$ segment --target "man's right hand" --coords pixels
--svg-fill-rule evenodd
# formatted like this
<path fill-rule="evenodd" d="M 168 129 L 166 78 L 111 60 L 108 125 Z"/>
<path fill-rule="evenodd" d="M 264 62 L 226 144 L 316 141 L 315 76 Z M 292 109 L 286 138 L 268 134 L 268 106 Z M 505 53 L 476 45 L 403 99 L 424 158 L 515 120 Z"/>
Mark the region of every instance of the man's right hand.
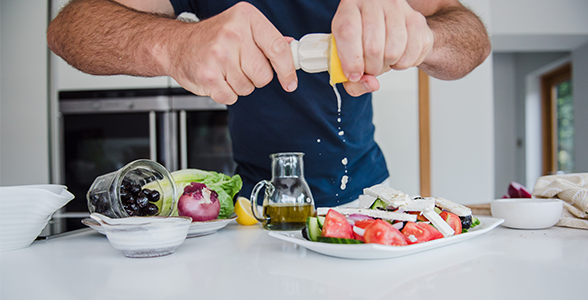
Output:
<path fill-rule="evenodd" d="M 173 16 L 173 9 L 168 0 L 116 0 L 122 4 L 101 0 L 72 0 L 50 24 L 47 33 L 49 48 L 77 69 L 90 74 L 99 75 L 170 76 L 186 89 L 198 95 L 207 96 L 222 104 L 234 104 L 240 95 L 248 95 L 257 87 L 263 87 L 272 80 L 274 70 L 284 90 L 291 92 L 297 88 L 297 78 L 288 41 L 260 11 L 251 4 L 242 2 L 235 5 L 216 16 L 197 23 L 187 23 L 163 16 Z"/>
<path fill-rule="evenodd" d="M 255 89 L 266 85 L 272 80 L 274 69 L 284 90 L 291 92 L 297 88 L 297 78 L 289 45 L 287 41 L 262 13 L 250 3 L 240 2 L 218 15 L 198 23 L 187 23 L 179 28 L 161 49 L 162 55 L 158 58 L 167 74 L 176 80 L 180 85 L 198 95 L 207 95 L 217 102 L 225 104 L 234 104 L 239 96 L 249 95 Z"/>

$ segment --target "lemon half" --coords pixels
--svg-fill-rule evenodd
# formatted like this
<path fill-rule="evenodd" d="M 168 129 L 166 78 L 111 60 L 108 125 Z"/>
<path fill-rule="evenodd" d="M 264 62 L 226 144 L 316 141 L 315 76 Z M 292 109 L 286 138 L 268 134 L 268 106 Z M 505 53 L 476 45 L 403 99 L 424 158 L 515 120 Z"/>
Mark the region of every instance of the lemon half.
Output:
<path fill-rule="evenodd" d="M 238 224 L 247 226 L 256 224 L 258 221 L 254 216 L 251 209 L 251 203 L 248 199 L 243 197 L 239 197 L 236 202 L 234 210 L 237 216 L 236 220 Z"/>
<path fill-rule="evenodd" d="M 334 85 L 338 83 L 342 83 L 348 81 L 344 74 L 342 70 L 340 59 L 338 56 L 336 43 L 333 35 L 331 35 L 331 39 L 329 61 L 328 71 L 330 76 L 330 85 Z"/>

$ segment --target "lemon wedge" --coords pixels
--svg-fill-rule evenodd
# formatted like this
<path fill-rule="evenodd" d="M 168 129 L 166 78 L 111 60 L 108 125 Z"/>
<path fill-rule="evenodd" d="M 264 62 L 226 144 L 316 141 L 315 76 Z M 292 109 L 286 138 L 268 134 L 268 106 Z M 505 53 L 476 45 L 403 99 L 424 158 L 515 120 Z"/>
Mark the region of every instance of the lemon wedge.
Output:
<path fill-rule="evenodd" d="M 349 80 L 345 76 L 342 70 L 340 59 L 337 53 L 337 48 L 333 34 L 331 36 L 330 51 L 329 59 L 329 64 L 328 71 L 330 75 L 330 84 L 333 85 L 340 83 L 346 82 Z"/>
<path fill-rule="evenodd" d="M 258 221 L 254 216 L 251 209 L 251 203 L 248 199 L 243 197 L 239 197 L 236 202 L 234 210 L 237 216 L 236 220 L 238 224 L 247 226 L 256 224 Z"/>

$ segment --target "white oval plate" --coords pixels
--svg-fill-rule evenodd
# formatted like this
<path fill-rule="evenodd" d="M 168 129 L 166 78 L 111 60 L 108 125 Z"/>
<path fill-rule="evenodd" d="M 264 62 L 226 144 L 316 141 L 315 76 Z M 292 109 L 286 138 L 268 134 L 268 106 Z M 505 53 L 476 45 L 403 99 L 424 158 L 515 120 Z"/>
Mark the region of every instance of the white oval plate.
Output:
<path fill-rule="evenodd" d="M 196 237 L 208 235 L 214 233 L 219 230 L 223 228 L 236 219 L 236 215 L 234 215 L 230 218 L 226 219 L 218 219 L 209 221 L 201 222 L 192 222 L 188 231 L 187 238 L 191 238 Z M 83 224 L 95 230 L 100 233 L 105 235 L 105 231 L 98 222 L 90 218 L 86 218 L 82 220 Z"/>
<path fill-rule="evenodd" d="M 503 219 L 484 217 L 477 217 L 482 223 L 466 233 L 422 243 L 404 246 L 388 246 L 376 244 L 355 244 L 349 245 L 335 244 L 307 241 L 302 235 L 300 231 L 294 232 L 278 232 L 274 231 L 268 232 L 270 236 L 302 246 L 315 252 L 334 257 L 353 259 L 379 259 L 392 258 L 411 254 L 461 242 L 485 233 L 493 229 L 505 221 Z"/>

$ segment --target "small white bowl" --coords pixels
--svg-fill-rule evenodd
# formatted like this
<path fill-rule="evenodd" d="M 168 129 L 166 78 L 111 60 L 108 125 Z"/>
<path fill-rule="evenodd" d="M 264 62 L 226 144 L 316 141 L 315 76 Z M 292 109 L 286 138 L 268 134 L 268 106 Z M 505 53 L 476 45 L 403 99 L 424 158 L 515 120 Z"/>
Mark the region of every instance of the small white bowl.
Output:
<path fill-rule="evenodd" d="M 164 256 L 172 254 L 183 243 L 187 236 L 191 223 L 192 219 L 188 217 L 164 217 L 160 216 L 148 217 L 133 217 L 112 219 L 100 214 L 92 213 L 91 218 L 99 222 L 112 246 L 117 249 L 123 252 L 126 257 L 137 258 L 144 258 Z"/>
<path fill-rule="evenodd" d="M 521 198 L 508 198 L 504 199 L 497 199 L 491 202 L 491 207 L 492 217 L 501 218 L 505 220 L 502 225 L 507 227 L 519 229 L 543 229 L 551 227 L 557 223 L 562 215 L 563 205 L 560 199 Z"/>
<path fill-rule="evenodd" d="M 45 185 L 31 185 L 0 187 L 0 251 L 6 251 L 24 248 L 29 246 L 42 231 L 47 224 L 52 214 L 73 199 L 74 195 L 69 192 L 65 186 L 52 184 Z"/>

